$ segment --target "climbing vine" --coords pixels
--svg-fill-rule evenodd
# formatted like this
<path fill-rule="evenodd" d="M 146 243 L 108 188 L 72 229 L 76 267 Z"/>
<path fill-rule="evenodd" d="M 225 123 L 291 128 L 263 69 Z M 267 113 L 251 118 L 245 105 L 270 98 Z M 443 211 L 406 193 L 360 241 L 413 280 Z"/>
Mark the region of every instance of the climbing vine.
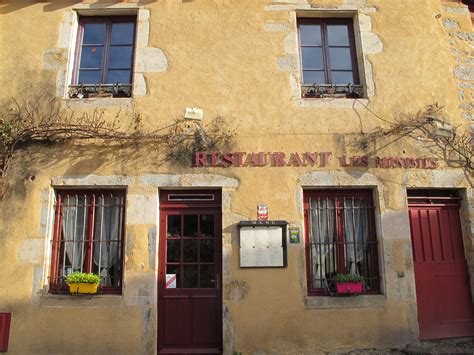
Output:
<path fill-rule="evenodd" d="M 371 143 L 382 143 L 384 147 L 405 137 L 421 143 L 434 154 L 438 156 L 444 160 L 448 166 L 460 168 L 464 170 L 469 177 L 474 176 L 474 145 L 473 134 L 460 126 L 452 127 L 444 121 L 444 108 L 435 103 L 427 106 L 422 110 L 414 114 L 399 114 L 395 122 L 386 120 L 379 116 L 388 126 L 377 128 L 368 133 L 362 133 L 356 140 L 356 144 L 359 149 L 366 150 Z"/>
<path fill-rule="evenodd" d="M 188 164 L 192 152 L 198 150 L 208 150 L 220 148 L 226 148 L 232 145 L 235 133 L 229 120 L 218 116 L 205 125 L 198 122 L 181 119 L 175 119 L 167 126 L 150 130 L 145 123 L 143 116 L 134 110 L 120 111 L 111 119 L 106 118 L 106 111 L 96 109 L 89 113 L 76 114 L 73 110 L 65 108 L 57 98 L 39 96 L 31 100 L 21 102 L 15 99 L 0 107 L 0 178 L 5 175 L 12 159 L 17 151 L 36 144 L 49 146 L 68 142 L 84 140 L 92 140 L 96 143 L 142 145 L 148 143 L 152 143 L 163 147 L 165 152 L 165 160 L 172 160 L 179 164 Z"/>

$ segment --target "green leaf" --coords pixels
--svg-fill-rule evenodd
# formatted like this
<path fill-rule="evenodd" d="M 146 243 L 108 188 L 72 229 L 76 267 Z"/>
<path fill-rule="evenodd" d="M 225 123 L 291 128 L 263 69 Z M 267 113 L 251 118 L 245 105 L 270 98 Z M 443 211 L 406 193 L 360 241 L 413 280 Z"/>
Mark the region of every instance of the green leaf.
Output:
<path fill-rule="evenodd" d="M 100 276 L 96 274 L 92 273 L 87 273 L 75 272 L 73 273 L 68 275 L 66 279 L 66 284 L 69 285 L 75 283 L 85 283 L 96 284 L 100 283 Z"/>
<path fill-rule="evenodd" d="M 333 277 L 333 281 L 337 283 L 356 282 L 363 282 L 363 277 L 359 275 L 353 274 L 337 274 Z"/>

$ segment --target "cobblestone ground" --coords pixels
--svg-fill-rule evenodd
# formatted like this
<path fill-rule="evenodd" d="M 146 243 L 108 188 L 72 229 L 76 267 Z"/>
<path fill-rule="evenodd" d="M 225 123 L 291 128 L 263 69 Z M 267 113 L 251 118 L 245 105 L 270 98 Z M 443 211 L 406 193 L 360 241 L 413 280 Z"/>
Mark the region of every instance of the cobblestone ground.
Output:
<path fill-rule="evenodd" d="M 402 349 L 362 349 L 347 351 L 339 351 L 326 353 L 326 355 L 338 355 L 347 354 L 351 355 L 368 354 L 377 354 L 381 355 L 386 354 L 395 354 L 402 355 L 406 354 L 410 355 L 429 354 L 450 354 L 469 355 L 474 354 L 474 338 L 462 338 L 460 339 L 455 339 L 431 341 L 426 341 L 418 343 L 409 344 L 406 348 Z"/>

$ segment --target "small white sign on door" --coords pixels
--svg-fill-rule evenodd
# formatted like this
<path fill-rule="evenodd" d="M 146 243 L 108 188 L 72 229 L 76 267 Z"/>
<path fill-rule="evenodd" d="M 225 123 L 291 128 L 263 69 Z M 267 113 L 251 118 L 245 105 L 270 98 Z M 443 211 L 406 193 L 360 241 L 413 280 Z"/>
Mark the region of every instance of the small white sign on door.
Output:
<path fill-rule="evenodd" d="M 177 279 L 176 274 L 166 274 L 166 284 L 165 288 L 167 289 L 176 288 L 176 281 Z"/>

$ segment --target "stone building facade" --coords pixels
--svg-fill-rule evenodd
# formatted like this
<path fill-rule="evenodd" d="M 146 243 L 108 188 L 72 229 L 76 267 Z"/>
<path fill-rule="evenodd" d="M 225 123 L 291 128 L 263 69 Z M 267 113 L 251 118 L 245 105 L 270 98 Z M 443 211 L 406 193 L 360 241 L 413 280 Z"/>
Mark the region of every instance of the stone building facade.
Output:
<path fill-rule="evenodd" d="M 236 132 L 229 146 L 191 152 L 184 163 L 170 157 L 163 145 L 143 140 L 130 145 L 92 139 L 18 147 L 3 174 L 0 232 L 0 350 L 13 354 L 99 353 L 105 354 L 208 353 L 242 354 L 314 353 L 336 349 L 402 347 L 417 340 L 474 335 L 473 293 L 474 283 L 474 200 L 471 172 L 462 164 L 452 164 L 453 153 L 420 136 L 377 134 L 413 117 L 416 123 L 432 114 L 433 129 L 472 131 L 474 83 L 473 36 L 469 7 L 457 1 L 326 0 L 20 1 L 0 3 L 0 75 L 2 124 L 26 102 L 55 97 L 62 112 L 113 121 L 118 116 L 125 132 L 139 116 L 147 130 L 164 129 L 187 115 L 201 120 L 187 120 L 187 129 L 202 137 L 215 117 L 222 119 L 220 128 Z M 101 291 L 96 296 L 69 295 L 63 279 L 74 271 L 92 271 L 101 275 Z M 364 277 L 363 293 L 356 296 L 335 294 L 335 274 L 354 274 Z"/>

